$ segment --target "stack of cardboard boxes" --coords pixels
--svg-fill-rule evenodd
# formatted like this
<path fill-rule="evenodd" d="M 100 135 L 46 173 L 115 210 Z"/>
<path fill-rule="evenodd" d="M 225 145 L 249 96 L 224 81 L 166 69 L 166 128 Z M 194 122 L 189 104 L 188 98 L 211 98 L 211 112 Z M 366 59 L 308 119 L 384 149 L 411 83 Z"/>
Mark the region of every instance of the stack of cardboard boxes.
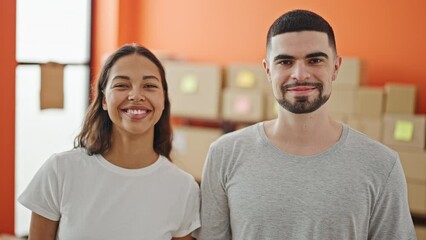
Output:
<path fill-rule="evenodd" d="M 415 115 L 416 89 L 414 85 L 387 84 L 383 87 L 377 87 L 365 86 L 364 68 L 359 58 L 344 58 L 337 78 L 333 83 L 333 91 L 328 103 L 330 111 L 333 117 L 349 125 L 355 129 L 385 144 L 399 152 L 407 180 L 410 208 L 413 213 L 426 215 L 426 115 Z M 267 80 L 264 69 L 260 65 L 240 64 L 229 64 L 223 68 L 218 65 L 211 64 L 165 63 L 172 109 L 172 116 L 207 120 L 252 123 L 276 117 L 279 108 L 273 95 L 270 84 Z M 195 176 L 196 180 L 201 180 L 202 167 L 210 144 L 224 133 L 222 128 L 184 126 L 174 126 L 174 147 L 172 155 L 176 164 Z"/>
<path fill-rule="evenodd" d="M 389 84 L 385 86 L 386 99 L 386 103 L 384 119 L 384 127 L 383 142 L 387 145 L 399 152 L 401 161 L 403 166 L 407 181 L 409 202 L 411 211 L 418 214 L 426 215 L 426 152 L 425 148 L 426 122 L 426 116 L 414 114 L 416 95 L 416 90 L 414 86 L 406 85 L 401 85 Z"/>
<path fill-rule="evenodd" d="M 225 75 L 226 83 L 223 92 L 222 119 L 229 121 L 246 122 L 251 123 L 260 121 L 265 118 L 266 90 L 267 86 L 266 74 L 262 66 L 245 64 L 230 64 L 225 67 Z"/>
<path fill-rule="evenodd" d="M 407 84 L 393 84 L 389 83 L 382 87 L 368 87 L 364 85 L 363 68 L 360 60 L 355 58 L 344 58 L 342 64 L 338 77 L 333 84 L 333 91 L 329 104 L 330 112 L 334 117 L 376 140 L 381 142 L 398 152 L 404 169 L 407 181 L 410 208 L 412 212 L 426 216 L 426 115 L 415 115 L 416 91 L 416 86 Z"/>
<path fill-rule="evenodd" d="M 171 115 L 176 117 L 191 118 L 209 120 L 216 120 L 220 118 L 223 80 L 221 66 L 213 64 L 200 64 L 173 62 L 166 62 L 164 63 L 169 90 L 169 96 L 171 104 Z M 193 175 L 196 180 L 200 182 L 202 169 L 209 146 L 213 141 L 223 134 L 223 129 L 206 127 L 182 126 L 175 126 L 173 130 L 173 149 L 171 155 L 172 161 L 178 166 L 187 172 Z"/>

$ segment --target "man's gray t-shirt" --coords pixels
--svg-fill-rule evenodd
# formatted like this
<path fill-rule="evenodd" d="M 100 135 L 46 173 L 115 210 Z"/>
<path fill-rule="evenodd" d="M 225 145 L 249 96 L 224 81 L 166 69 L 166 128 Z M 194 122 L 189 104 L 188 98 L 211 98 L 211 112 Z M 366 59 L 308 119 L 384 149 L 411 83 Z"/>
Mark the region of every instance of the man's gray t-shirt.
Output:
<path fill-rule="evenodd" d="M 344 125 L 342 134 L 338 142 L 326 151 L 313 156 L 297 156 L 285 153 L 270 142 L 263 129 L 263 122 L 244 129 L 225 135 L 211 145 L 204 169 L 201 186 L 202 209 L 201 214 L 202 226 L 199 232 L 195 234 L 199 240 L 229 239 L 246 240 L 274 239 L 319 240 L 385 239 L 387 240 L 416 239 L 413 224 L 408 207 L 405 177 L 397 153 L 383 145 Z"/>

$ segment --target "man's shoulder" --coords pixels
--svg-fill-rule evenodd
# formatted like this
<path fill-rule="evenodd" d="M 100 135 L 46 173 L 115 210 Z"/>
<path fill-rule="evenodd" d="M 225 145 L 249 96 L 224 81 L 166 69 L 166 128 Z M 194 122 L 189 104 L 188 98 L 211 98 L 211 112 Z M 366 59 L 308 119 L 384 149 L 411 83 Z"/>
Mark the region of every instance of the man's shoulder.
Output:
<path fill-rule="evenodd" d="M 348 145 L 355 151 L 362 155 L 367 159 L 372 159 L 376 163 L 382 163 L 393 165 L 398 158 L 398 153 L 394 150 L 380 142 L 368 136 L 363 133 L 349 127 L 349 140 Z"/>
<path fill-rule="evenodd" d="M 259 125 L 262 123 L 257 123 L 252 125 L 230 132 L 225 134 L 218 138 L 213 144 L 214 145 L 228 145 L 237 142 L 246 141 L 250 141 L 250 139 L 255 138 L 257 137 Z"/>

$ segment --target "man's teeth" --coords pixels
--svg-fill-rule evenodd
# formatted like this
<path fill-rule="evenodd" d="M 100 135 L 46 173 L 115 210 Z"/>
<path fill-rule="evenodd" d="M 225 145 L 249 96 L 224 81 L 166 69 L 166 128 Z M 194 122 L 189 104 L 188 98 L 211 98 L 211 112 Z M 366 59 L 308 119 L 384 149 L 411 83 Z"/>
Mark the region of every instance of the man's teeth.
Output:
<path fill-rule="evenodd" d="M 142 114 L 146 113 L 146 110 L 136 110 L 128 109 L 127 112 L 129 114 Z"/>

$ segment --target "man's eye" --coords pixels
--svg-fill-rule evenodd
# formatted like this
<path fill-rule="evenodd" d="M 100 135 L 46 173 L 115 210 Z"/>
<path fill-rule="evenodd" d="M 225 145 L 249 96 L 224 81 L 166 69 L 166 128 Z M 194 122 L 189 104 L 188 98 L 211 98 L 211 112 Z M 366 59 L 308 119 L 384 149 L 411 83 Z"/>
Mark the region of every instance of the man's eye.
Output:
<path fill-rule="evenodd" d="M 319 63 L 322 62 L 322 59 L 316 58 L 312 59 L 310 59 L 309 62 L 315 64 L 315 63 Z"/>
<path fill-rule="evenodd" d="M 292 63 L 292 61 L 290 60 L 282 60 L 277 63 L 280 65 L 291 65 Z"/>

